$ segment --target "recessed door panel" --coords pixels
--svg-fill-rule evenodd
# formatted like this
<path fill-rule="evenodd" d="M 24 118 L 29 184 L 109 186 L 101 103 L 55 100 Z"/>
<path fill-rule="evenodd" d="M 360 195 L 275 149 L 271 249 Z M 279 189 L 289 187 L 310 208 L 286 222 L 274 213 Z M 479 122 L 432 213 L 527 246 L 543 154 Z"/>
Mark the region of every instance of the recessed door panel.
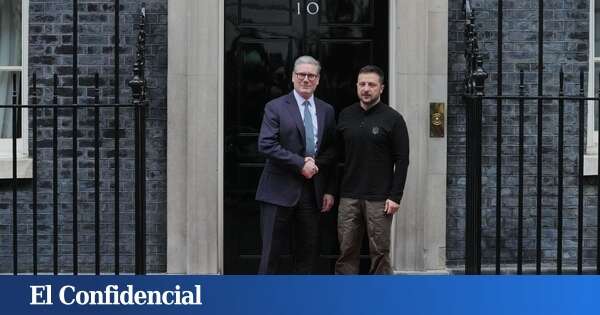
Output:
<path fill-rule="evenodd" d="M 245 128 L 239 132 L 258 132 L 260 125 L 264 106 L 267 101 L 287 93 L 289 86 L 289 74 L 286 68 L 288 60 L 291 55 L 292 43 L 289 39 L 267 39 L 261 40 L 242 38 L 237 49 L 238 53 L 237 78 L 238 93 L 236 108 L 239 110 L 237 120 L 241 127 Z"/>
<path fill-rule="evenodd" d="M 292 7 L 292 1 L 290 0 L 283 1 L 279 0 L 240 0 L 240 11 L 241 23 L 249 25 L 251 24 L 264 25 L 290 25 L 292 22 L 292 16 L 293 12 Z"/>
<path fill-rule="evenodd" d="M 347 24 L 353 26 L 363 24 L 370 25 L 374 25 L 374 15 L 373 4 L 374 0 L 324 0 L 320 2 L 323 12 L 320 16 L 320 20 L 321 24 L 339 24 L 337 25 Z"/>
<path fill-rule="evenodd" d="M 324 72 L 320 82 L 319 91 L 323 98 L 337 100 L 334 104 L 337 112 L 351 104 L 357 101 L 356 92 L 356 80 L 357 74 L 360 68 L 365 65 L 365 60 L 373 60 L 374 55 L 373 50 L 373 40 L 331 39 L 324 39 L 320 41 L 319 53 L 323 67 L 328 70 Z"/>

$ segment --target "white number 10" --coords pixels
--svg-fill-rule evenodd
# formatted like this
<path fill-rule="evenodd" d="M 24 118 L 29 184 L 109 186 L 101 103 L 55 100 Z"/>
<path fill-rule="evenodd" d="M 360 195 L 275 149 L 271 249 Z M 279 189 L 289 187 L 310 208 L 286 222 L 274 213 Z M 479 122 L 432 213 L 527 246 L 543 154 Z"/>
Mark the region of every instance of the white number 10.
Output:
<path fill-rule="evenodd" d="M 315 15 L 318 14 L 320 8 L 318 3 L 314 1 L 310 1 L 312 2 L 308 2 L 306 6 L 306 12 L 311 15 Z M 299 1 L 297 4 L 297 14 L 300 15 L 301 15 L 301 5 Z"/>

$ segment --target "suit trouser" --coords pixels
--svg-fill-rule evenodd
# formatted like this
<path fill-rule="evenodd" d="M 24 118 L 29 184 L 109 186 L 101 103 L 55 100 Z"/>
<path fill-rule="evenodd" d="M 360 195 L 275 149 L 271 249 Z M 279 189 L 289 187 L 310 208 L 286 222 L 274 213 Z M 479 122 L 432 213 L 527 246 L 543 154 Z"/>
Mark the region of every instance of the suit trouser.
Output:
<path fill-rule="evenodd" d="M 393 216 L 384 213 L 385 205 L 385 201 L 373 201 L 345 198 L 341 198 L 338 210 L 338 237 L 340 244 L 340 256 L 336 262 L 335 271 L 336 274 L 358 274 L 359 270 L 360 254 L 360 250 L 365 227 L 366 227 L 369 247 L 369 254 L 371 261 L 369 274 L 391 274 L 392 270 L 389 256 L 390 248 L 391 225 Z"/>
<path fill-rule="evenodd" d="M 293 272 L 296 274 L 311 274 L 314 270 L 314 266 L 318 256 L 319 221 L 320 213 L 316 205 L 313 181 L 306 181 L 302 191 L 300 199 L 295 207 L 283 207 L 267 203 L 261 202 L 261 221 L 262 251 L 258 274 L 273 274 L 277 273 L 278 262 L 287 238 L 290 234 L 290 230 L 293 223 L 294 237 L 292 249 L 294 261 L 294 267 Z"/>

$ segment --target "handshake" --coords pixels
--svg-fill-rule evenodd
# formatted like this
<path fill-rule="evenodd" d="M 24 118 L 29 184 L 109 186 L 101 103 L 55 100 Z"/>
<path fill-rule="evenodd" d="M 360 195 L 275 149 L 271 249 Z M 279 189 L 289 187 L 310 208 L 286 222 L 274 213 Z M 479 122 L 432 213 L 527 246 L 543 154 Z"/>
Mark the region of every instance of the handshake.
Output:
<path fill-rule="evenodd" d="M 310 179 L 311 178 L 316 174 L 317 174 L 319 170 L 315 162 L 314 158 L 310 157 L 305 157 L 304 160 L 304 165 L 301 171 L 301 173 L 306 179 Z"/>

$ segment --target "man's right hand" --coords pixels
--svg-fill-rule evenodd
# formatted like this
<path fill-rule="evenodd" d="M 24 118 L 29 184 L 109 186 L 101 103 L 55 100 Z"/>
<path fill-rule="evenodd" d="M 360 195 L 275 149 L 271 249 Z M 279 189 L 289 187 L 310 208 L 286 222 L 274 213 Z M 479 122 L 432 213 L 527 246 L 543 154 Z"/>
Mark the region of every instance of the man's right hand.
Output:
<path fill-rule="evenodd" d="M 305 178 L 309 179 L 313 177 L 318 171 L 318 167 L 317 167 L 313 158 L 311 157 L 305 157 L 304 161 L 305 161 L 304 165 L 301 171 L 301 173 Z"/>

